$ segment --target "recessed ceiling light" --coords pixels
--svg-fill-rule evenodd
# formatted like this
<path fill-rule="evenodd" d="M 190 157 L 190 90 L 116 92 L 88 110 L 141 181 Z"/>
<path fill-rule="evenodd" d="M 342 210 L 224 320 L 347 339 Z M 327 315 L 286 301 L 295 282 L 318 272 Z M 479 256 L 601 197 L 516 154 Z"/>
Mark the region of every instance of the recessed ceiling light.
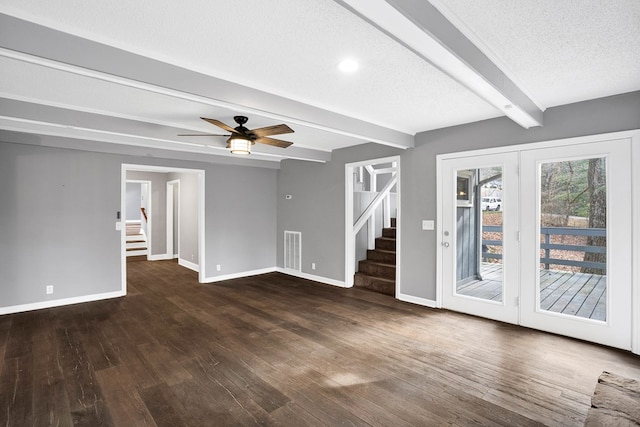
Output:
<path fill-rule="evenodd" d="M 342 61 L 341 61 L 338 66 L 339 70 L 345 73 L 352 73 L 358 70 L 359 66 L 358 62 L 353 59 L 346 59 Z"/>

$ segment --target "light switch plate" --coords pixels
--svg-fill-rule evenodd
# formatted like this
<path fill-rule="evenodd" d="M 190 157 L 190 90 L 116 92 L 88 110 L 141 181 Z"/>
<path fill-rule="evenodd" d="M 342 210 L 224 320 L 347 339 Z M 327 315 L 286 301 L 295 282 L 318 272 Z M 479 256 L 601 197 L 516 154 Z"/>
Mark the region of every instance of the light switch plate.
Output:
<path fill-rule="evenodd" d="M 115 230 L 119 231 L 122 230 L 122 223 L 120 222 L 116 222 L 115 225 Z"/>
<path fill-rule="evenodd" d="M 433 220 L 423 220 L 422 223 L 422 229 L 425 230 L 434 230 L 435 228 L 435 221 Z"/>

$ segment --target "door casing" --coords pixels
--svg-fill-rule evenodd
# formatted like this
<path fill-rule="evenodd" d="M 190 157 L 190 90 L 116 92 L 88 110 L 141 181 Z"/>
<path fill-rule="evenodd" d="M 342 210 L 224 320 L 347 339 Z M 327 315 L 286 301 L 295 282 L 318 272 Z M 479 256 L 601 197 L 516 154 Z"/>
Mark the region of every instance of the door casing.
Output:
<path fill-rule="evenodd" d="M 166 251 L 167 257 L 174 258 L 178 258 L 180 253 L 180 180 L 172 180 L 167 182 L 167 235 L 166 239 L 167 243 L 167 247 Z M 174 242 L 174 235 L 178 236 L 177 242 Z M 176 244 L 177 243 L 177 251 L 175 250 Z M 177 211 L 177 215 L 173 214 Z"/>

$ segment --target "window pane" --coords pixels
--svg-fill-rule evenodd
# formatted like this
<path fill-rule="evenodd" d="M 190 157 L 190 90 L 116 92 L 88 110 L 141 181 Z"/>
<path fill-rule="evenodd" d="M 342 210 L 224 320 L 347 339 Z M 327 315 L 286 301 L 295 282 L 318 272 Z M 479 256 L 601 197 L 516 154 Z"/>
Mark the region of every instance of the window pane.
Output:
<path fill-rule="evenodd" d="M 458 171 L 459 177 L 463 175 L 469 184 L 463 188 L 458 180 L 457 196 L 462 191 L 468 192 L 468 203 L 462 204 L 458 201 L 456 216 L 457 220 L 456 233 L 456 248 L 457 252 L 456 273 L 456 294 L 499 302 L 503 300 L 503 279 L 502 258 L 503 254 L 502 221 L 504 204 L 503 199 L 502 167 L 491 167 L 471 170 Z"/>
<path fill-rule="evenodd" d="M 543 163 L 540 168 L 540 247 L 539 256 L 540 274 L 539 305 L 540 309 L 552 312 L 604 321 L 606 320 L 607 279 L 606 238 L 607 191 L 606 176 L 606 158 L 593 158 L 580 160 Z"/>

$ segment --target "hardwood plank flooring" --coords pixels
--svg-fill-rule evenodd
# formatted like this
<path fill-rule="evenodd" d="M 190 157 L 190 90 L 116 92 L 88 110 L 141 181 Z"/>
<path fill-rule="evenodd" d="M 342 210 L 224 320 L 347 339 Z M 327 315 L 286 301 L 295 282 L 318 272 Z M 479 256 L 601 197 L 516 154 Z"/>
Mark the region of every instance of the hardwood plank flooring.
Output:
<path fill-rule="evenodd" d="M 640 357 L 621 351 L 480 318 L 403 303 L 388 296 L 359 289 L 343 289 L 275 273 L 212 284 L 198 284 L 196 274 L 170 261 L 128 262 L 128 295 L 122 298 L 0 317 L 0 426 L 50 425 L 131 426 L 275 425 L 288 426 L 429 426 L 433 425 L 578 426 L 584 422 L 596 383 L 602 370 L 640 379 Z"/>

